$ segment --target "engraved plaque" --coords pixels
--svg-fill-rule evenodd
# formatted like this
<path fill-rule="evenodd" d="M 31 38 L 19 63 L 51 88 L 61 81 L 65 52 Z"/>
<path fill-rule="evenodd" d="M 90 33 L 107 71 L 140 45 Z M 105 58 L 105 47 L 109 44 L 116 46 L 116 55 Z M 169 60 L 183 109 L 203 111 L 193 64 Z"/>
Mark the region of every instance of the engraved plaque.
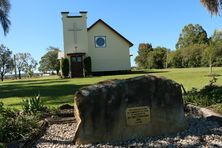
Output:
<path fill-rule="evenodd" d="M 126 117 L 127 125 L 131 126 L 140 125 L 146 124 L 149 123 L 150 119 L 150 108 L 147 106 L 140 106 L 142 107 L 137 107 L 127 108 L 126 111 Z"/>

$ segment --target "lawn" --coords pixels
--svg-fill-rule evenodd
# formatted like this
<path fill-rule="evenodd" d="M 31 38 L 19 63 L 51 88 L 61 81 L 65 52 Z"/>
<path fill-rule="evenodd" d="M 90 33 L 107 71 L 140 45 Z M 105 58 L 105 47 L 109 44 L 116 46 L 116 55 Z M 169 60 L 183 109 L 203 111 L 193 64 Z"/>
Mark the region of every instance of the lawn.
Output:
<path fill-rule="evenodd" d="M 61 79 L 55 76 L 51 77 L 45 77 L 33 79 L 11 80 L 7 80 L 3 82 L 0 82 L 0 101 L 3 101 L 4 104 L 8 106 L 12 106 L 17 108 L 21 108 L 21 103 L 22 99 L 33 96 L 39 92 L 43 100 L 47 105 L 52 106 L 57 106 L 66 103 L 73 103 L 73 99 L 75 91 L 82 87 L 99 82 L 104 80 L 113 79 L 124 79 L 132 77 L 139 76 L 146 74 L 156 75 L 159 76 L 163 76 L 167 78 L 172 79 L 181 84 L 183 84 L 187 91 L 193 87 L 200 88 L 209 83 L 212 78 L 205 76 L 209 74 L 209 68 L 189 68 L 187 69 L 173 69 L 155 70 L 151 70 L 153 71 L 148 70 L 144 73 L 135 72 L 132 74 L 120 75 L 106 76 L 102 76 L 86 78 Z M 214 68 L 212 72 L 222 75 L 222 68 Z M 222 76 L 219 76 L 218 79 L 217 84 L 222 85 Z"/>

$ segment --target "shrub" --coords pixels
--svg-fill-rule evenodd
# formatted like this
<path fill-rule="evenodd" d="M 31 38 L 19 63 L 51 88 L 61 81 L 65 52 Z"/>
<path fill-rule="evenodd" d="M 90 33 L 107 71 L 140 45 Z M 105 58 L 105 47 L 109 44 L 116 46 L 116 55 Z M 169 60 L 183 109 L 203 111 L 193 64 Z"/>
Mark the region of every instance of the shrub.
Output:
<path fill-rule="evenodd" d="M 91 57 L 86 57 L 84 60 L 84 66 L 85 74 L 86 76 L 91 75 L 92 70 Z"/>
<path fill-rule="evenodd" d="M 2 103 L 0 103 L 1 112 L 0 113 L 0 142 L 7 143 L 17 140 L 22 139 L 20 138 L 25 138 L 29 137 L 32 133 L 32 132 L 38 128 L 38 120 L 33 116 L 19 115 L 18 112 L 12 109 L 6 108 L 4 108 Z"/>
<path fill-rule="evenodd" d="M 40 95 L 38 95 L 36 96 L 31 98 L 25 99 L 22 101 L 22 107 L 25 113 L 36 115 L 36 114 L 41 112 L 46 111 L 46 108 L 43 103 L 40 97 Z"/>
<path fill-rule="evenodd" d="M 69 76 L 69 61 L 66 57 L 65 59 L 62 59 L 62 74 L 64 78 L 65 76 L 65 78 Z"/>
<path fill-rule="evenodd" d="M 207 85 L 198 91 L 198 90 L 194 88 L 190 91 L 189 90 L 185 96 L 184 94 L 184 98 L 186 102 L 195 103 L 193 104 L 204 106 L 208 106 L 219 103 L 222 103 L 222 87 L 220 86 L 213 85 L 209 84 L 211 85 Z"/>

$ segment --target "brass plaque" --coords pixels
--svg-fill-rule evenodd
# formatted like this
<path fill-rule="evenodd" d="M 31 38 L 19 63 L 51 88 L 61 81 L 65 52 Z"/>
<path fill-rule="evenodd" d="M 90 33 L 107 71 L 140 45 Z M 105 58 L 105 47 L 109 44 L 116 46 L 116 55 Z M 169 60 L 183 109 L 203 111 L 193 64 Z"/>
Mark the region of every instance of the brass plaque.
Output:
<path fill-rule="evenodd" d="M 131 126 L 140 125 L 146 124 L 149 123 L 150 119 L 150 108 L 147 106 L 140 106 L 142 107 L 137 107 L 127 108 L 126 111 L 126 117 L 127 125 Z"/>

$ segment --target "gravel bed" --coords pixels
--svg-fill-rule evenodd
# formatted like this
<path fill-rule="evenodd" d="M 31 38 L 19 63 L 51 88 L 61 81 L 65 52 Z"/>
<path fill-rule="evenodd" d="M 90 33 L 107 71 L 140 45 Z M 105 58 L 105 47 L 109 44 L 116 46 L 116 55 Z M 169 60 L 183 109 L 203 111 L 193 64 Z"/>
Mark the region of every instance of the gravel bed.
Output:
<path fill-rule="evenodd" d="M 74 134 L 74 130 L 76 125 L 75 123 L 63 124 L 54 124 L 49 127 L 45 135 L 38 140 L 34 147 L 43 148 L 48 148 L 52 147 L 53 148 L 86 147 L 100 147 L 107 148 L 116 147 L 120 148 L 125 147 L 166 147 L 216 147 L 222 147 L 222 127 L 215 122 L 209 121 L 205 119 L 195 116 L 188 114 L 186 116 L 188 124 L 187 130 L 172 135 L 158 136 L 150 137 L 134 139 L 122 142 L 110 143 L 106 143 L 83 145 L 74 145 L 72 142 Z"/>
<path fill-rule="evenodd" d="M 50 125 L 46 132 L 36 143 L 33 147 L 34 148 L 64 148 L 75 147 L 72 143 L 73 138 L 75 133 L 76 123 L 68 123 L 66 124 L 54 124 Z"/>

